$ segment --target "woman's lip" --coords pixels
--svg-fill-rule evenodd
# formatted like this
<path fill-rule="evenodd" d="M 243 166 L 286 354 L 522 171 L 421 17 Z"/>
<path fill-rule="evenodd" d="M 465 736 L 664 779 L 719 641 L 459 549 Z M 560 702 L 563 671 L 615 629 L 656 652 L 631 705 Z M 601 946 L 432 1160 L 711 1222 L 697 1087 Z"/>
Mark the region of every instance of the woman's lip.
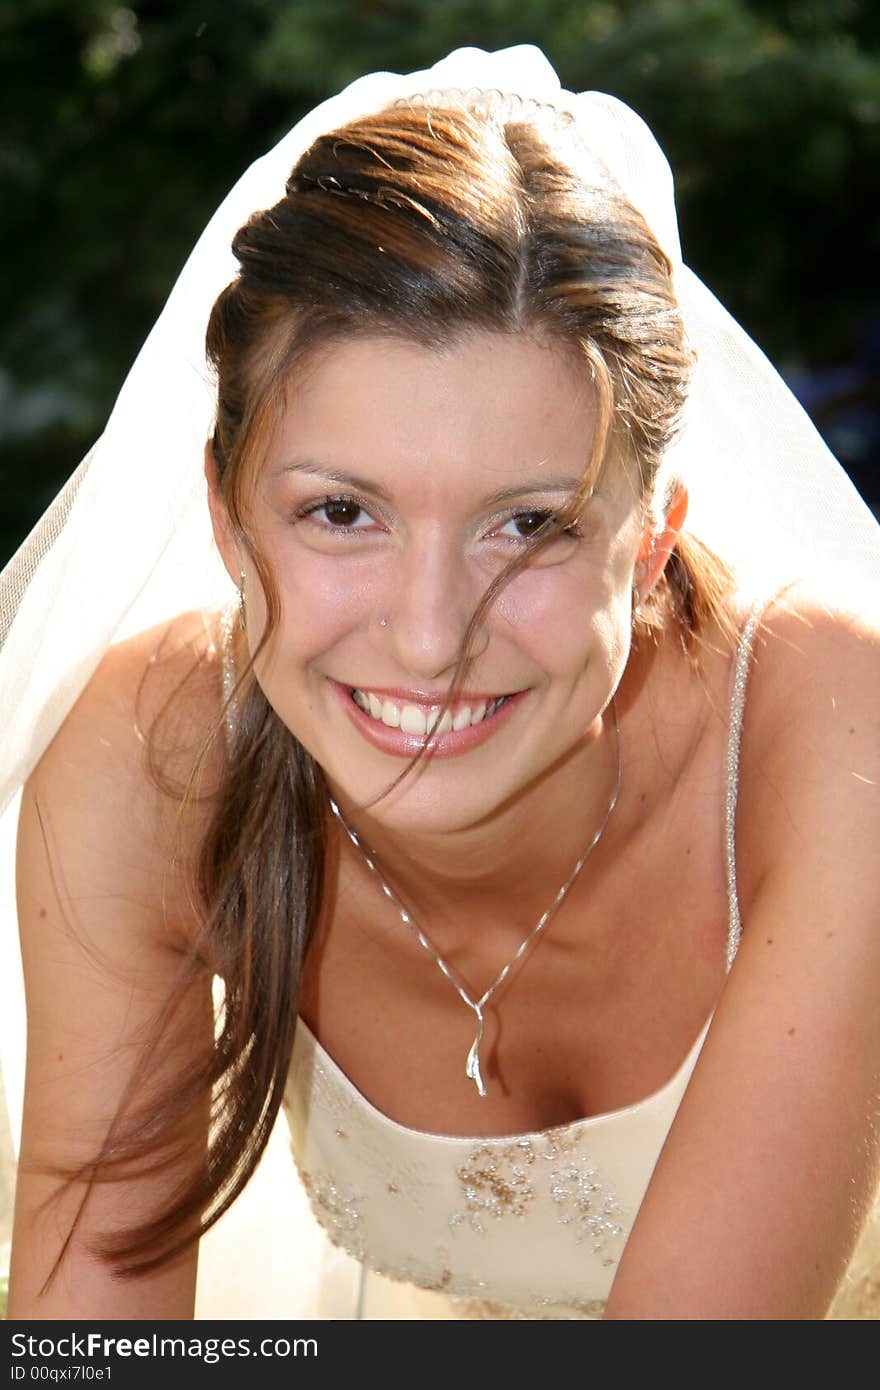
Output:
<path fill-rule="evenodd" d="M 359 708 L 352 698 L 351 688 L 328 677 L 328 682 L 357 730 L 375 747 L 384 753 L 412 760 L 423 750 L 425 735 L 407 733 L 398 728 L 392 728 L 376 720 Z M 507 721 L 526 696 L 528 691 L 521 691 L 509 696 L 494 714 L 459 731 L 452 730 L 432 737 L 427 752 L 430 757 L 450 757 L 467 752 L 491 738 Z M 434 697 L 429 703 L 435 707 L 443 703 Z M 363 687 L 379 694 L 375 687 Z M 395 698 L 388 692 L 388 699 Z M 408 703 L 417 703 L 410 698 Z"/>

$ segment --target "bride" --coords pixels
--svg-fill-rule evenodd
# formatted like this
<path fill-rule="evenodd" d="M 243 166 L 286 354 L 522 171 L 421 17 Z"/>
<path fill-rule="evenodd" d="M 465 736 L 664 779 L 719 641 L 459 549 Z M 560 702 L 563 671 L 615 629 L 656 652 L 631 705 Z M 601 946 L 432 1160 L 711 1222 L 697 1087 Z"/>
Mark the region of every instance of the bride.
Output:
<path fill-rule="evenodd" d="M 877 736 L 877 528 L 767 363 L 681 261 L 667 167 L 643 123 L 611 97 L 566 94 L 536 50 L 455 53 L 426 75 L 366 78 L 309 117 L 234 190 L 197 247 L 92 456 L 3 579 L 11 620 L 0 675 L 13 699 L 6 788 L 23 778 L 17 876 L 29 1038 L 8 1315 L 14 1318 L 190 1318 L 199 1238 L 249 1181 L 283 1106 L 302 1187 L 326 1237 L 372 1272 L 395 1280 L 381 1316 L 403 1316 L 403 1285 L 434 1291 L 434 1317 L 815 1318 L 870 1287 L 870 1214 L 880 1175 L 876 1130 L 880 765 Z M 206 541 L 209 526 L 228 586 L 218 599 Z"/>

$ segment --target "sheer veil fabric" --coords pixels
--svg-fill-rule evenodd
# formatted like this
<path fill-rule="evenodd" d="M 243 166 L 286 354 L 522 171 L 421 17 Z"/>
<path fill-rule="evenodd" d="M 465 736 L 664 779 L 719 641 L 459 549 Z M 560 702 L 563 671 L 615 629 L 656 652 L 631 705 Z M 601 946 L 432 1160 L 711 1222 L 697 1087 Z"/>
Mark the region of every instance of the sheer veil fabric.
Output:
<path fill-rule="evenodd" d="M 692 499 L 687 528 L 719 552 L 735 570 L 743 591 L 758 598 L 804 577 L 834 600 L 863 610 L 880 582 L 880 540 L 876 521 L 768 360 L 681 259 L 670 168 L 646 124 L 623 103 L 603 93 L 568 93 L 539 49 L 523 45 L 494 53 L 460 49 L 422 73 L 367 75 L 313 110 L 243 175 L 207 224 L 124 384 L 105 431 L 0 577 L 0 703 L 5 723 L 0 759 L 0 844 L 4 919 L 0 1043 L 13 1140 L 17 1141 L 22 1085 L 23 1015 L 16 941 L 12 875 L 17 791 L 47 746 L 111 642 L 177 613 L 226 603 L 234 594 L 213 547 L 202 472 L 203 446 L 212 428 L 215 389 L 205 362 L 204 335 L 211 304 L 236 271 L 230 247 L 233 234 L 252 212 L 277 202 L 295 160 L 316 136 L 401 99 L 475 102 L 477 93 L 514 94 L 527 112 L 530 101 L 570 113 L 582 142 L 598 157 L 643 215 L 675 267 L 675 283 L 697 365 L 684 426 L 663 467 L 686 482 Z"/>

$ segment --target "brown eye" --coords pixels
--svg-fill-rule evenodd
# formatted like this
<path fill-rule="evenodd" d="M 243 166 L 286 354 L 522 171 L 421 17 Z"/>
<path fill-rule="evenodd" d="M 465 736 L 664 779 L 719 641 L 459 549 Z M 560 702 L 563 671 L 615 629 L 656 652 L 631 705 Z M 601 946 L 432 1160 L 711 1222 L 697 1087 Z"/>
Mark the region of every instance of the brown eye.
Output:
<path fill-rule="evenodd" d="M 515 528 L 517 535 L 523 539 L 531 539 L 542 529 L 551 518 L 551 513 L 541 510 L 535 510 L 520 513 L 510 519 L 509 525 Z"/>
<path fill-rule="evenodd" d="M 324 503 L 320 510 L 324 513 L 327 521 L 332 527 L 354 527 L 363 514 L 363 509 L 355 502 L 343 499 L 331 499 Z"/>

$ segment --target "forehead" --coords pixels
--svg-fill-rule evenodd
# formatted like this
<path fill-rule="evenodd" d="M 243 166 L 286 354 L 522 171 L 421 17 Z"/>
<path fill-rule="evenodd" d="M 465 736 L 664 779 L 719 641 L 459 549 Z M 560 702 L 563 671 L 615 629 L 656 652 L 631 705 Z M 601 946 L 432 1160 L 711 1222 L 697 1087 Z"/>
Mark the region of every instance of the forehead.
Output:
<path fill-rule="evenodd" d="M 270 469 L 302 460 L 363 473 L 365 469 L 393 477 L 398 470 L 424 483 L 441 475 L 448 485 L 455 479 L 488 491 L 526 476 L 540 486 L 542 475 L 566 473 L 579 480 L 589 460 L 596 422 L 596 400 L 586 367 L 570 349 L 543 337 L 521 333 L 470 332 L 438 348 L 386 336 L 348 338 L 323 347 L 289 384 L 285 414 L 271 451 Z"/>

